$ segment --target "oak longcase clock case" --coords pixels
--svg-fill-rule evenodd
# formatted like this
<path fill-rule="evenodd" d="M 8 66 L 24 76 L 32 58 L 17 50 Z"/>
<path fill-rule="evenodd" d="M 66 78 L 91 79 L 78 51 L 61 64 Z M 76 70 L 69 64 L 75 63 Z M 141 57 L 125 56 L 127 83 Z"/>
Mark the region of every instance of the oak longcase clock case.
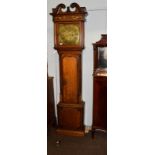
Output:
<path fill-rule="evenodd" d="M 58 127 L 57 132 L 61 134 L 77 136 L 84 136 L 84 126 L 83 122 L 84 114 L 84 102 L 81 95 L 82 91 L 82 51 L 84 47 L 84 26 L 85 18 L 87 14 L 85 7 L 80 7 L 77 3 L 73 3 L 67 8 L 64 4 L 60 4 L 55 8 L 54 8 L 52 13 L 54 25 L 54 47 L 57 51 L 59 55 L 60 77 L 60 100 L 57 106 L 58 123 Z"/>

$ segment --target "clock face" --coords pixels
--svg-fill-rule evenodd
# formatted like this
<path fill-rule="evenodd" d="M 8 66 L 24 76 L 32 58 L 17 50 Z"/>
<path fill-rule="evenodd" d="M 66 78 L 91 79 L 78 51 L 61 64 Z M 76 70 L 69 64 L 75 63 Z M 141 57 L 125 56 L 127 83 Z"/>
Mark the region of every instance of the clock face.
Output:
<path fill-rule="evenodd" d="M 80 41 L 80 28 L 78 24 L 59 24 L 58 33 L 59 34 L 58 37 L 58 43 L 60 46 L 65 45 L 79 45 Z"/>

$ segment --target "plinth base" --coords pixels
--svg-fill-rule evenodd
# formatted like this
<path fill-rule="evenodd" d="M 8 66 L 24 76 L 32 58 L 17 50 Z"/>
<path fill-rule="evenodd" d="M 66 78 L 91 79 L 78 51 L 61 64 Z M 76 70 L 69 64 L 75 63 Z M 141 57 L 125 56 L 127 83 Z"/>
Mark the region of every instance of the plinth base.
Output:
<path fill-rule="evenodd" d="M 58 128 L 57 131 L 56 129 L 57 134 L 69 136 L 76 136 L 81 137 L 85 135 L 85 134 L 84 130 L 74 131 L 76 130 L 67 130 Z"/>

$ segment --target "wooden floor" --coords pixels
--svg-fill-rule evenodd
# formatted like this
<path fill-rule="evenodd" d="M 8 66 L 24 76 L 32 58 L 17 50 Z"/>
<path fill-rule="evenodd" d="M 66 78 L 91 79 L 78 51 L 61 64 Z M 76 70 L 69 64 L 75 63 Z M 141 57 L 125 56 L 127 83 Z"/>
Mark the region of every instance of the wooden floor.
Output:
<path fill-rule="evenodd" d="M 63 136 L 57 135 L 54 128 L 50 128 L 49 130 L 48 128 L 47 145 L 47 155 L 107 155 L 107 137 L 106 133 L 101 132 L 97 132 L 95 135 L 95 139 L 92 139 L 90 133 L 87 134 L 83 137 L 73 137 Z M 61 143 L 58 143 L 59 142 Z"/>

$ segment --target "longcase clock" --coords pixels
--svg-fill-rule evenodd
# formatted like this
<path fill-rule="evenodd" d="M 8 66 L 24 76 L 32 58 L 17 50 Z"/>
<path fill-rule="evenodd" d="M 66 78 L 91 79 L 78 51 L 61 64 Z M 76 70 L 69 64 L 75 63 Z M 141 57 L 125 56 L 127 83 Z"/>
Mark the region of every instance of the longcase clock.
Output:
<path fill-rule="evenodd" d="M 82 56 L 82 51 L 84 48 L 84 25 L 85 19 L 87 12 L 85 7 L 80 7 L 77 3 L 73 3 L 67 8 L 64 4 L 60 4 L 55 8 L 54 8 L 52 13 L 54 25 L 54 47 L 58 52 L 59 56 L 60 76 L 60 100 L 57 106 L 58 126 L 57 133 L 66 135 L 79 136 L 84 136 L 84 102 L 82 99 L 82 60 L 81 62 Z"/>

